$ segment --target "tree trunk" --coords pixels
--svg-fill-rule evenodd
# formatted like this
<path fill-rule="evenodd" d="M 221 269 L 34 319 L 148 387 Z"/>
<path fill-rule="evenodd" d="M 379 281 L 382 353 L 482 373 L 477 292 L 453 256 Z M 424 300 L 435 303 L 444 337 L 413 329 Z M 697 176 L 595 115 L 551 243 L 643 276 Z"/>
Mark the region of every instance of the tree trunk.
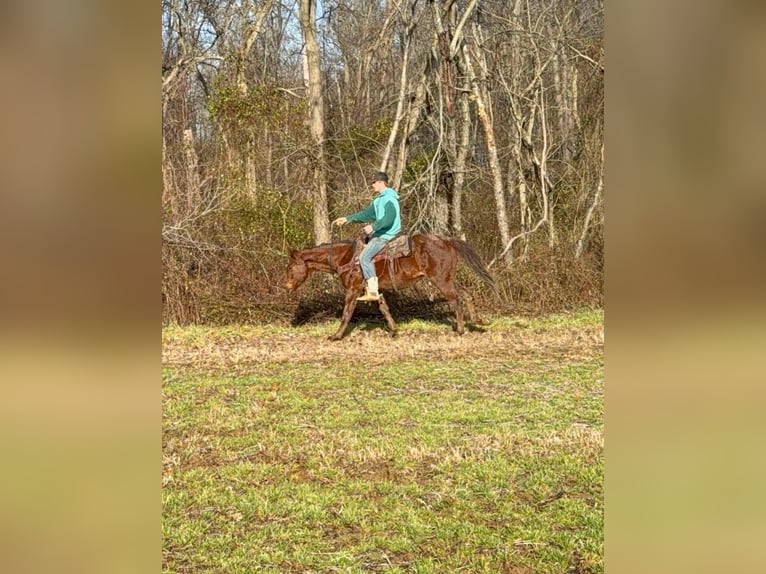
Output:
<path fill-rule="evenodd" d="M 408 111 L 406 117 L 406 122 L 400 139 L 396 165 L 392 181 L 396 189 L 400 189 L 403 173 L 405 168 L 407 153 L 409 139 L 418 128 L 422 122 L 422 112 L 425 104 L 426 96 L 426 76 L 423 75 L 408 105 Z"/>
<path fill-rule="evenodd" d="M 551 40 L 551 50 L 557 51 L 552 61 L 553 73 L 553 86 L 557 120 L 558 137 L 562 147 L 561 156 L 562 162 L 569 163 L 570 159 L 569 131 L 568 88 L 568 83 L 566 82 L 567 66 L 566 60 L 561 55 L 558 51 L 558 44 L 553 40 Z M 555 31 L 551 28 L 551 36 Z"/>
<path fill-rule="evenodd" d="M 512 260 L 511 250 L 507 249 L 511 240 L 508 221 L 504 185 L 498 157 L 497 148 L 492 120 L 488 112 L 485 100 L 490 94 L 486 94 L 483 86 L 486 78 L 477 78 L 467 45 L 464 44 L 461 52 L 464 64 L 469 77 L 473 98 L 476 104 L 477 112 L 483 128 L 488 152 L 488 159 L 493 178 L 493 188 L 495 200 L 497 223 L 506 262 L 510 264 Z"/>
<path fill-rule="evenodd" d="M 468 91 L 470 90 L 470 85 L 466 77 L 462 91 L 458 98 L 459 116 L 459 133 L 456 154 L 451 212 L 452 233 L 459 238 L 465 240 L 465 234 L 462 227 L 462 198 L 465 179 L 467 160 L 470 144 L 471 117 Z"/>
<path fill-rule="evenodd" d="M 545 92 L 541 76 L 540 103 L 540 119 L 542 139 L 542 144 L 541 157 L 539 161 L 539 174 L 541 194 L 543 202 L 543 218 L 547 221 L 548 231 L 548 243 L 551 248 L 555 246 L 558 242 L 554 219 L 554 215 L 549 192 L 547 169 L 547 163 L 549 144 L 548 126 L 545 99 Z"/>
<path fill-rule="evenodd" d="M 272 133 L 270 128 L 267 128 L 265 136 L 266 142 L 266 163 L 265 167 L 266 171 L 265 176 L 266 184 L 271 190 L 274 186 L 273 171 L 273 163 L 274 159 L 273 155 L 274 149 Z"/>
<path fill-rule="evenodd" d="M 431 48 L 433 81 L 438 90 L 439 98 L 438 114 L 430 119 L 435 131 L 438 135 L 439 146 L 433 164 L 434 171 L 429 188 L 432 193 L 431 226 L 433 233 L 441 235 L 449 234 L 449 223 L 451 188 L 453 181 L 450 171 L 450 165 L 455 155 L 454 111 L 453 98 L 454 87 L 452 59 L 450 53 L 450 36 L 442 21 L 443 7 L 441 0 L 435 0 L 431 6 L 432 18 L 435 34 Z"/>
<path fill-rule="evenodd" d="M 602 198 L 603 186 L 604 162 L 604 145 L 602 141 L 601 148 L 601 160 L 598 185 L 586 214 L 581 233 L 576 245 L 575 252 L 575 258 L 580 258 L 585 248 L 586 241 L 593 215 Z"/>
<path fill-rule="evenodd" d="M 452 178 L 448 168 L 446 170 L 444 165 L 435 166 L 436 171 L 432 188 L 434 191 L 431 226 L 432 232 L 438 235 L 447 235 L 449 228 L 449 196 L 451 192 Z"/>
<path fill-rule="evenodd" d="M 200 185 L 198 161 L 198 157 L 194 145 L 193 131 L 188 128 L 183 130 L 183 139 L 186 175 L 186 213 L 192 213 L 200 202 Z"/>
<path fill-rule="evenodd" d="M 463 30 L 476 5 L 477 0 L 470 0 L 458 22 L 457 4 L 453 2 L 448 5 L 448 27 L 445 27 L 442 17 L 443 10 L 441 2 L 434 2 L 432 8 L 433 19 L 436 36 L 433 52 L 438 58 L 437 73 L 441 72 L 440 85 L 446 113 L 439 125 L 443 127 L 447 154 L 447 165 L 440 169 L 440 192 L 436 195 L 438 209 L 443 210 L 442 203 L 446 202 L 448 212 L 447 228 L 442 231 L 461 238 L 465 237 L 462 228 L 462 197 L 469 146 L 471 123 L 470 107 L 468 96 L 471 90 L 470 80 L 462 54 L 462 49 L 465 44 Z"/>
<path fill-rule="evenodd" d="M 162 199 L 162 204 L 163 208 L 167 208 L 172 212 L 177 211 L 177 191 L 175 187 L 174 177 L 172 164 L 168 156 L 165 130 L 163 128 L 162 141 L 162 174 L 163 178 Z"/>
<path fill-rule="evenodd" d="M 388 172 L 389 159 L 395 143 L 400 123 L 403 117 L 404 101 L 406 97 L 408 82 L 408 73 L 409 55 L 412 31 L 414 30 L 414 23 L 409 23 L 405 31 L 404 36 L 403 58 L 400 76 L 399 93 L 394 121 L 389 136 L 380 164 L 380 170 Z"/>
<path fill-rule="evenodd" d="M 245 60 L 251 50 L 253 45 L 260 34 L 265 17 L 270 13 L 276 0 L 266 0 L 259 8 L 255 16 L 255 21 L 248 31 L 246 38 L 237 55 L 236 81 L 240 90 L 243 95 L 247 93 L 247 85 L 244 72 L 245 68 Z"/>
<path fill-rule="evenodd" d="M 305 43 L 304 54 L 304 80 L 308 90 L 309 114 L 310 130 L 313 143 L 312 156 L 312 164 L 313 179 L 311 187 L 314 207 L 313 212 L 314 236 L 316 244 L 330 242 L 330 234 L 326 184 L 324 109 L 322 91 L 322 79 L 320 55 L 315 23 L 315 0 L 300 0 L 300 21 Z"/>
<path fill-rule="evenodd" d="M 450 43 L 450 56 L 454 61 L 459 74 L 460 84 L 457 99 L 459 113 L 455 119 L 457 135 L 455 139 L 454 162 L 454 179 L 451 198 L 451 221 L 452 233 L 461 239 L 465 240 L 465 234 L 462 227 L 462 201 L 467 161 L 470 145 L 471 121 L 470 104 L 471 82 L 465 61 L 460 55 L 465 44 L 463 28 L 477 4 L 477 0 L 471 0 L 456 27 Z M 456 19 L 455 4 L 452 4 L 452 16 Z"/>

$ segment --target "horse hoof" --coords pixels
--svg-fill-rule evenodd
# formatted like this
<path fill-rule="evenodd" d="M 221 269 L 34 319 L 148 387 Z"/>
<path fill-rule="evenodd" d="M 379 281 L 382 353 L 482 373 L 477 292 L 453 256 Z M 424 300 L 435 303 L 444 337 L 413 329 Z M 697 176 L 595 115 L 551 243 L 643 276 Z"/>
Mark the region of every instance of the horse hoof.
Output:
<path fill-rule="evenodd" d="M 328 336 L 328 340 L 333 341 L 337 341 L 341 340 L 342 337 L 337 335 L 330 335 L 332 336 Z"/>
<path fill-rule="evenodd" d="M 398 331 L 395 330 L 390 332 L 390 337 L 392 338 L 396 338 L 398 335 Z"/>

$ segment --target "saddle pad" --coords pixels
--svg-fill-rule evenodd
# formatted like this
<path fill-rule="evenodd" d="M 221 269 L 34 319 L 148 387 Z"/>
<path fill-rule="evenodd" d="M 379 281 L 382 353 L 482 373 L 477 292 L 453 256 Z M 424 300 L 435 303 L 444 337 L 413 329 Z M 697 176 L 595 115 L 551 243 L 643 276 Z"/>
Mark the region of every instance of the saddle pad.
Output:
<path fill-rule="evenodd" d="M 408 256 L 411 254 L 411 244 L 409 235 L 404 234 L 396 237 L 388 242 L 381 252 L 374 257 L 373 256 L 373 261 L 378 261 L 387 258 L 394 259 L 399 257 Z"/>

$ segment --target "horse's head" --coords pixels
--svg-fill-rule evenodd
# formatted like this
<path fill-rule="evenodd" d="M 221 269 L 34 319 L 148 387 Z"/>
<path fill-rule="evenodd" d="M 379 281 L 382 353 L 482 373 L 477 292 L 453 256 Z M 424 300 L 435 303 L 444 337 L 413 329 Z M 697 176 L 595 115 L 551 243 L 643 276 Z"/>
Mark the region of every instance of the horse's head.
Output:
<path fill-rule="evenodd" d="M 293 249 L 289 250 L 290 259 L 289 266 L 287 270 L 284 285 L 288 290 L 292 291 L 296 289 L 305 281 L 308 276 L 309 272 L 308 268 L 300 253 Z"/>

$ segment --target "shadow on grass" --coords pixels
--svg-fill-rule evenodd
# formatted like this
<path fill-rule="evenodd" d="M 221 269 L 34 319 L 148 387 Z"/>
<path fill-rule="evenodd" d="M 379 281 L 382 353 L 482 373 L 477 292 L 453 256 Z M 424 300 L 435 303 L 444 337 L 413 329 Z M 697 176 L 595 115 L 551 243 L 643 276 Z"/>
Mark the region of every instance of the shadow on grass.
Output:
<path fill-rule="evenodd" d="M 443 297 L 432 298 L 415 293 L 411 294 L 384 290 L 384 295 L 394 319 L 399 326 L 415 320 L 420 320 L 438 324 L 446 325 L 455 330 L 456 326 L 454 314 L 450 305 Z M 291 325 L 295 327 L 335 319 L 341 321 L 344 303 L 344 299 L 342 293 L 317 293 L 300 301 L 293 315 Z M 377 304 L 370 302 L 358 302 L 352 318 L 346 331 L 346 335 L 357 329 L 368 331 L 377 329 L 388 330 L 386 322 Z M 466 312 L 466 330 L 472 332 L 486 332 L 481 326 L 469 322 Z"/>

